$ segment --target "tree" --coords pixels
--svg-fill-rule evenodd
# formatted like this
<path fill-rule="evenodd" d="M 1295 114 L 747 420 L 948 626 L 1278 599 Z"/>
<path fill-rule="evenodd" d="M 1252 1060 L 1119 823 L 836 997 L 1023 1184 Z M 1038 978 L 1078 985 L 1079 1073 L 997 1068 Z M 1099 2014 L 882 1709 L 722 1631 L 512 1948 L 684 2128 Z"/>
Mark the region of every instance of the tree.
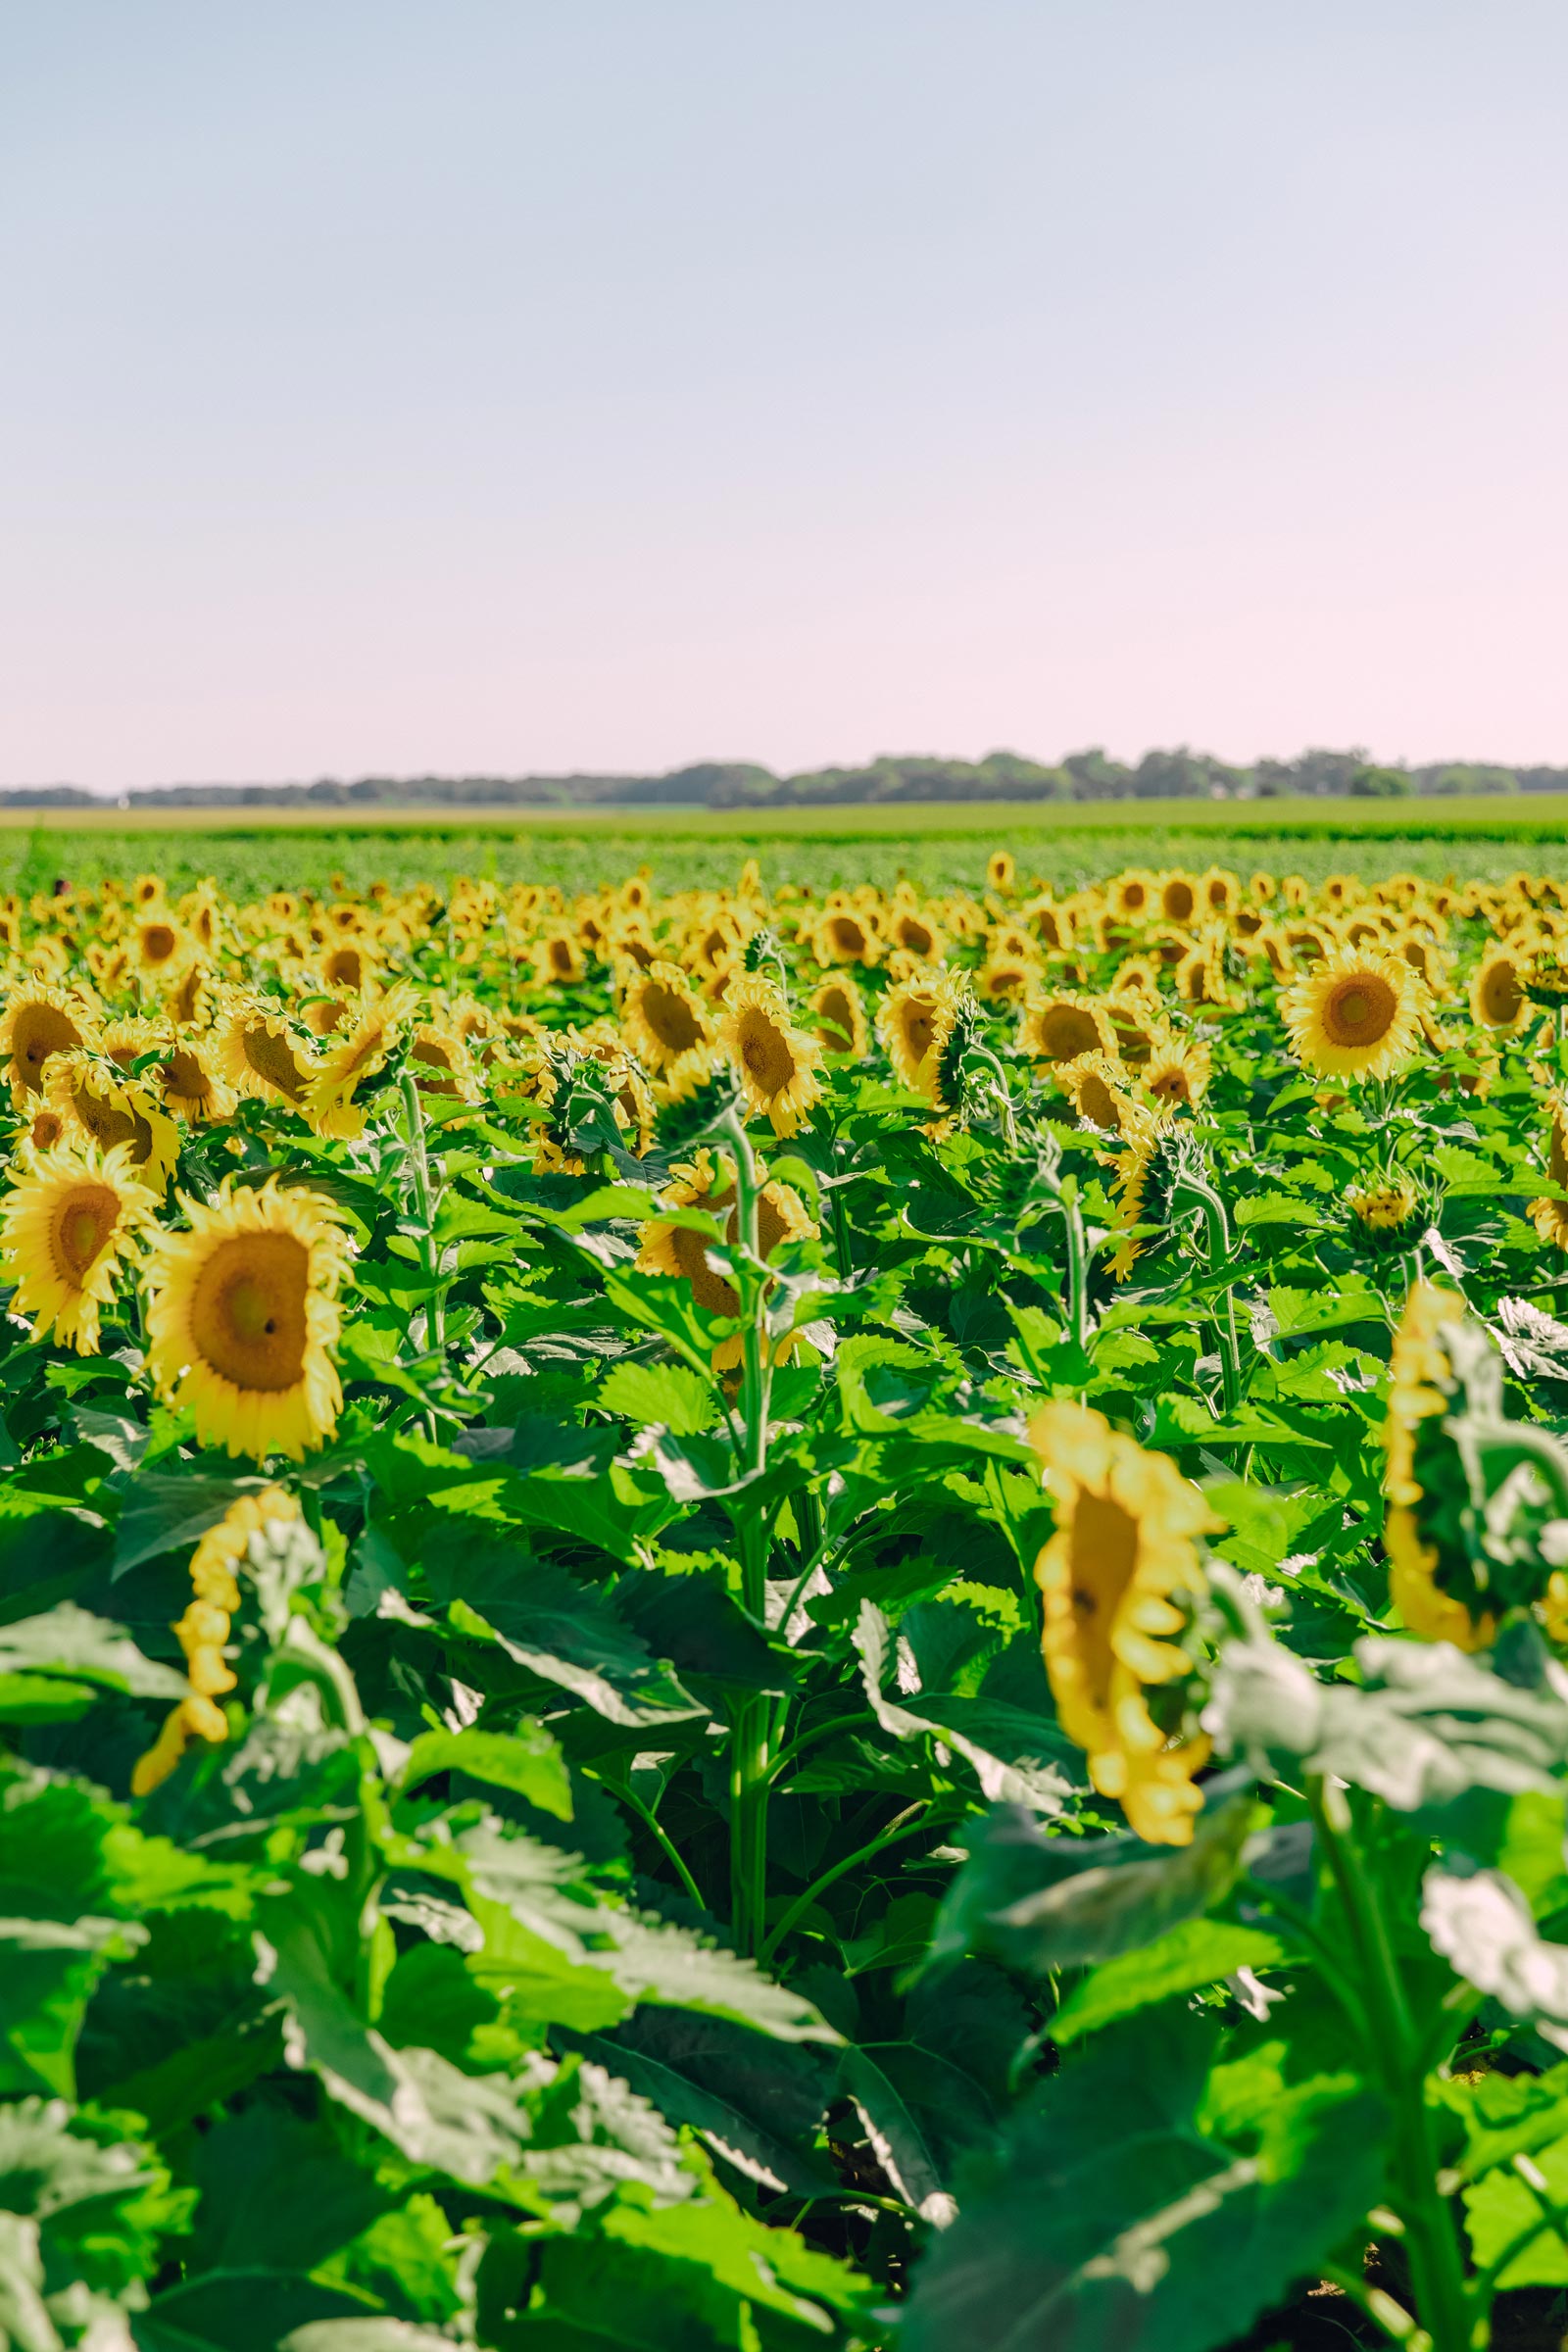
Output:
<path fill-rule="evenodd" d="M 1349 791 L 1352 796 L 1387 798 L 1408 796 L 1414 792 L 1414 779 L 1405 769 L 1372 764 L 1364 764 L 1356 768 L 1349 781 Z"/>

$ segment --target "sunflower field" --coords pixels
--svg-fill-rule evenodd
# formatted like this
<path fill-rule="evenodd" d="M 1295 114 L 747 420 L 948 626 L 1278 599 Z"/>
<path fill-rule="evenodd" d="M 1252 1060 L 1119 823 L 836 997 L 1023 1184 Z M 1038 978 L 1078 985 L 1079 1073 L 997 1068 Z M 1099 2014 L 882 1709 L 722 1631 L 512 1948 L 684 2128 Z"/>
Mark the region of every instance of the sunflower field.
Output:
<path fill-rule="evenodd" d="M 1201 2352 L 1344 2340 L 1450 2352 L 1557 2336 L 1568 2276 L 1568 885 L 1135 870 L 1067 892 L 997 854 L 967 890 L 734 886 L 657 895 L 646 872 L 573 900 L 540 882 L 171 895 L 152 874 L 0 902 L 7 1130 L 0 1223 L 0 2343 L 24 2352 Z"/>

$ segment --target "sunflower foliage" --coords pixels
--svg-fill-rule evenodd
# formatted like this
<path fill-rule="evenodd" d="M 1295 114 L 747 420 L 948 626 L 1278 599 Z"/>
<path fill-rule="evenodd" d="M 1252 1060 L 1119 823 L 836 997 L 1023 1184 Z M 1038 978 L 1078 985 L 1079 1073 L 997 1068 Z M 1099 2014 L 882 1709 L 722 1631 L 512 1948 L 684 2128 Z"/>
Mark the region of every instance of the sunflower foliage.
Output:
<path fill-rule="evenodd" d="M 155 875 L 9 906 L 0 1051 L 11 1109 L 0 1215 L 0 2341 L 27 2352 L 427 2352 L 433 2346 L 945 2352 L 955 2343 L 1185 2352 L 1296 2340 L 1309 2308 L 1357 2335 L 1465 2352 L 1568 2281 L 1568 1360 L 1561 892 L 1526 874 L 1502 888 L 1137 871 L 1059 897 L 999 851 L 974 894 L 735 889 L 658 895 L 645 874 L 572 902 L 536 884 L 171 897 Z"/>

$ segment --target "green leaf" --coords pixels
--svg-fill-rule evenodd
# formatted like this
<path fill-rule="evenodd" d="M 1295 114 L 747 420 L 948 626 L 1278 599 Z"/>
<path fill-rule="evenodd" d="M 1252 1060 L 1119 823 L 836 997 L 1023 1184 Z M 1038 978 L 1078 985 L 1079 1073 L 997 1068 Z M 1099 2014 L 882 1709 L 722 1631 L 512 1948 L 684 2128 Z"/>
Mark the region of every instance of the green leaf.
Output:
<path fill-rule="evenodd" d="M 1381 2170 L 1381 2112 L 1349 2073 L 1292 2082 L 1281 2073 L 1279 2044 L 1236 2065 L 1214 2067 L 1215 2034 L 1195 2018 L 1143 2017 L 1107 2034 L 1026 2101 L 997 2156 L 970 2182 L 960 2218 L 925 2251 L 900 2339 L 902 2352 L 949 2352 L 957 2344 L 1048 2352 L 1211 2352 L 1245 2334 L 1252 2320 L 1312 2272 L 1359 2222 L 1379 2192 Z"/>
<path fill-rule="evenodd" d="M 169 1550 L 194 1546 L 243 1494 L 260 1491 L 268 1483 L 257 1477 L 230 1477 L 202 1473 L 180 1474 L 142 1470 L 125 1483 L 116 1534 L 113 1574 L 117 1580 L 136 1566 Z"/>
<path fill-rule="evenodd" d="M 222 2271 L 188 2280 L 162 2293 L 135 2319 L 134 2337 L 138 2352 L 277 2352 L 278 2343 L 309 2323 L 363 2316 L 363 2302 L 338 2290 L 318 2284 L 292 2267 L 286 2271 L 273 2269 Z"/>
<path fill-rule="evenodd" d="M 1244 1966 L 1257 1968 L 1282 1960 L 1286 1951 L 1279 1939 L 1264 1931 L 1226 1922 L 1200 1918 L 1184 1921 L 1149 1944 L 1104 1963 L 1075 1988 L 1051 2023 L 1051 2035 L 1060 2045 L 1148 2006 L 1218 1982 Z"/>
<path fill-rule="evenodd" d="M 710 1382 L 683 1365 L 625 1363 L 615 1366 L 598 1388 L 594 1400 L 602 1409 L 621 1416 L 640 1426 L 661 1425 L 677 1435 L 698 1435 L 714 1427 L 719 1417 Z"/>
<path fill-rule="evenodd" d="M 450 1583 L 465 1596 L 452 1598 L 447 1614 L 452 1630 L 470 1639 L 496 1642 L 514 1661 L 546 1682 L 567 1690 L 612 1723 L 640 1728 L 707 1713 L 592 1589 L 578 1585 L 564 1570 L 515 1550 L 491 1549 L 470 1554 L 466 1572 L 454 1565 Z"/>
<path fill-rule="evenodd" d="M 1028 1974 L 1043 1975 L 1064 1966 L 1106 1961 L 1143 1948 L 1177 1925 L 1209 1910 L 1233 1886 L 1255 1812 L 1250 1774 L 1239 1787 L 1234 1775 L 1208 1784 L 1191 1844 L 1180 1848 L 1152 1847 L 1128 1835 L 1085 1840 L 1044 1835 L 1036 1821 L 1016 1807 L 996 1807 L 967 1833 L 968 1857 L 944 1902 L 930 1953 L 933 1963 L 979 1951 Z"/>
<path fill-rule="evenodd" d="M 190 1689 L 185 1677 L 164 1664 L 146 1658 L 119 1626 L 67 1601 L 47 1613 L 0 1627 L 0 1673 L 29 1677 L 58 1676 L 174 1703 L 183 1698 Z"/>
<path fill-rule="evenodd" d="M 523 1721 L 510 1735 L 476 1730 L 423 1733 L 416 1740 L 398 1777 L 398 1790 L 406 1793 L 437 1774 L 456 1771 L 486 1784 L 513 1791 L 564 1821 L 573 1817 L 570 1782 L 558 1740 L 540 1724 Z"/>

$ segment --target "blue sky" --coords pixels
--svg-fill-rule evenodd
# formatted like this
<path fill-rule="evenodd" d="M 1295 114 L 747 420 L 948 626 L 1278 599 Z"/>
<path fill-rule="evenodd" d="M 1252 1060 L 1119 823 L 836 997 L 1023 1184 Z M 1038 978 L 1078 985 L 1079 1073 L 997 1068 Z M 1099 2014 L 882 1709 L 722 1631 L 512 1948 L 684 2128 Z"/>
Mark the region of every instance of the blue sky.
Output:
<path fill-rule="evenodd" d="M 915 748 L 962 755 L 1194 741 L 1237 758 L 1353 740 L 1384 756 L 1566 760 L 1564 383 L 1568 380 L 1568 12 L 1555 0 L 37 0 L 0 12 L 0 783 L 663 767 L 701 757 L 754 757 L 785 768 Z"/>

